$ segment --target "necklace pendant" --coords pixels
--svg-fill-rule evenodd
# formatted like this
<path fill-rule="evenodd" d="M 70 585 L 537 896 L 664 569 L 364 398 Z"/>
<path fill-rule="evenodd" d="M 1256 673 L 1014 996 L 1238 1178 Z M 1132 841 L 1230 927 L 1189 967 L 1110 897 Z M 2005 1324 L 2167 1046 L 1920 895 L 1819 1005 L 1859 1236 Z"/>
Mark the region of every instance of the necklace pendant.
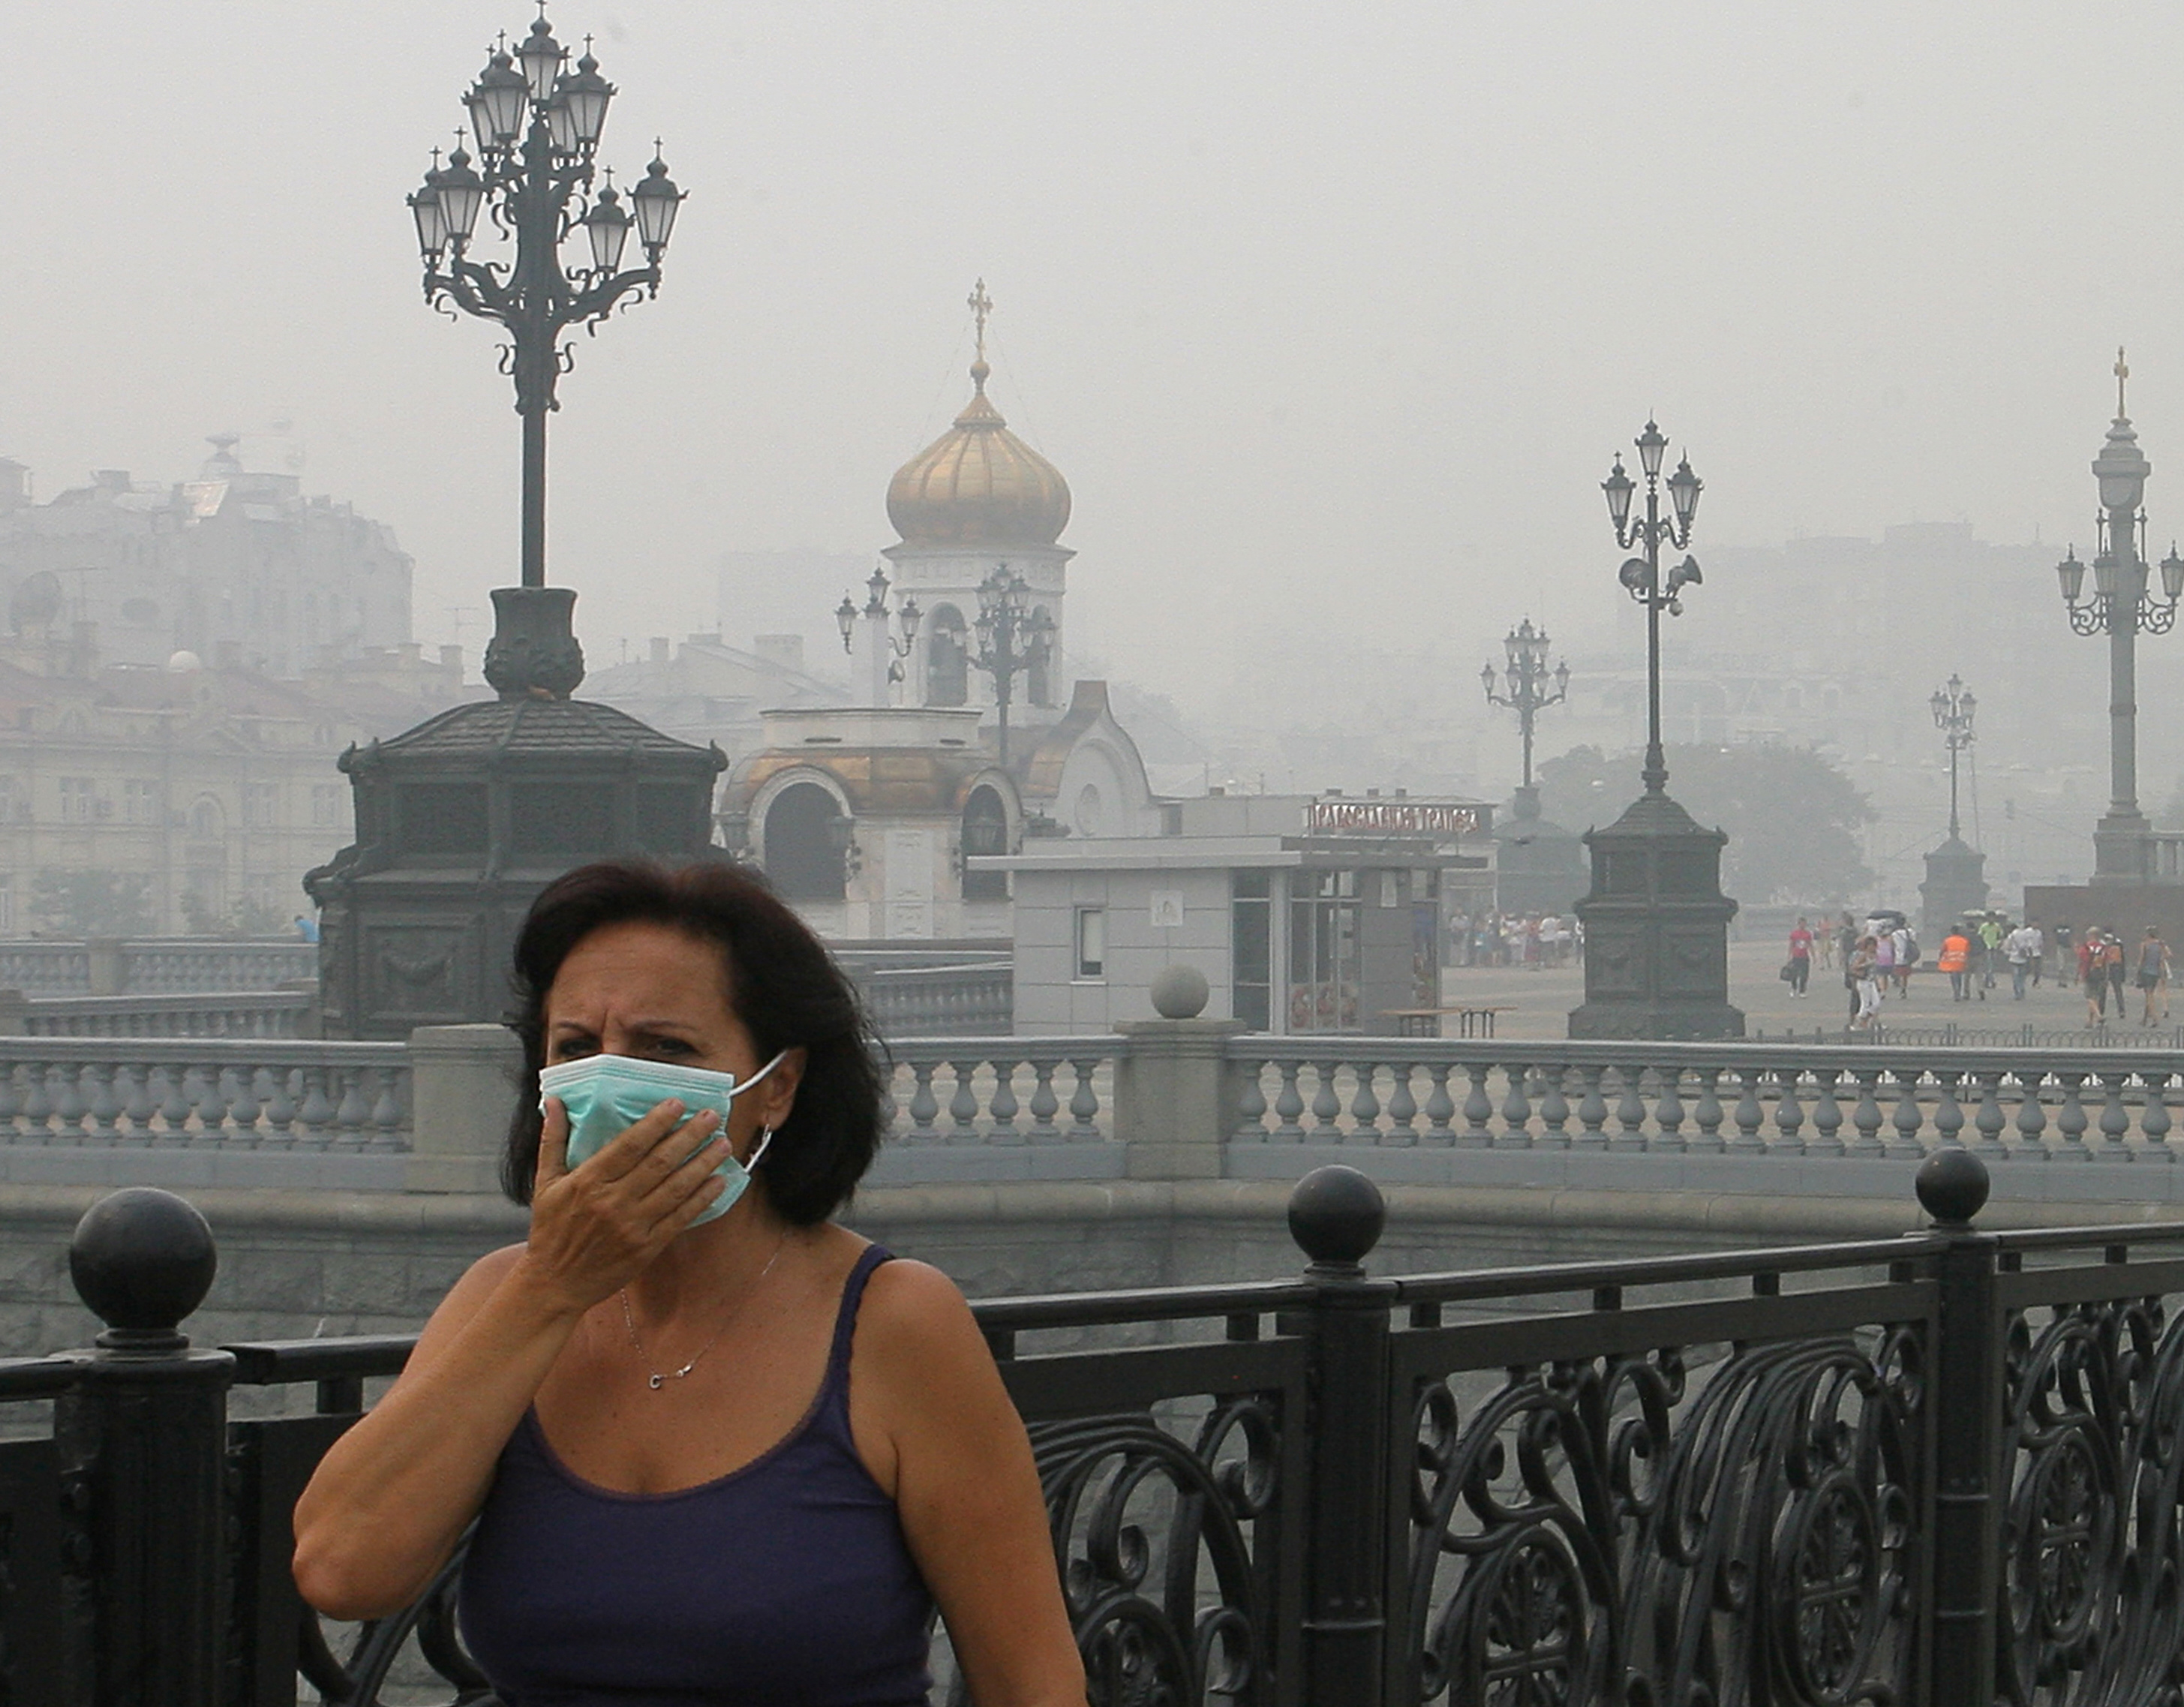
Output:
<path fill-rule="evenodd" d="M 665 1378 L 661 1374 L 655 1373 L 649 1375 L 649 1386 L 655 1391 L 659 1391 L 664 1385 Z"/>

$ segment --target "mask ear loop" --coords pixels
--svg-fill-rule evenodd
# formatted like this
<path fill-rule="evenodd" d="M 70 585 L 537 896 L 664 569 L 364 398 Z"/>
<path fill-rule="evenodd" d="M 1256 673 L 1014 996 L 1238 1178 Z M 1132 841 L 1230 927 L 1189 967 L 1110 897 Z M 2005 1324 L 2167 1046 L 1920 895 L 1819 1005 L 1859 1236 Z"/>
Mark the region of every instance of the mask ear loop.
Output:
<path fill-rule="evenodd" d="M 749 1158 L 742 1164 L 747 1173 L 755 1169 L 764 1156 L 774 1135 L 774 1129 L 769 1125 L 762 1126 L 760 1139 Z"/>

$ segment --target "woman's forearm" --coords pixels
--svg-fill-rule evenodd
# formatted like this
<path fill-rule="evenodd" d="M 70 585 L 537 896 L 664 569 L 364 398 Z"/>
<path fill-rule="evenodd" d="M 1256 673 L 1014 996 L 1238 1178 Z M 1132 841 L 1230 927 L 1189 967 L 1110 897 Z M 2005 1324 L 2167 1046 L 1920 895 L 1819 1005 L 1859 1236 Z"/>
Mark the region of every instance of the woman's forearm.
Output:
<path fill-rule="evenodd" d="M 482 1502 L 501 1452 L 583 1314 L 542 1280 L 526 1257 L 518 1258 L 465 1323 L 329 1449 L 295 1509 L 295 1576 L 305 1599 L 330 1615 L 354 1618 L 382 1615 L 408 1604 L 429 1582 Z"/>

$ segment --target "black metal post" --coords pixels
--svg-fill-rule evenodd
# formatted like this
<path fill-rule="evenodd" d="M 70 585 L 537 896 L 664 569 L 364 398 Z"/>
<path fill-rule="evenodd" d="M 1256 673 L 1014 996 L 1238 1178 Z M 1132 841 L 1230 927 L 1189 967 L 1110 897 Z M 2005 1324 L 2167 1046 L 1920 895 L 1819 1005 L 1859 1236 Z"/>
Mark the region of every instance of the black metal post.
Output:
<path fill-rule="evenodd" d="M 1668 775 L 1662 736 L 1660 677 L 1660 618 L 1662 605 L 1659 560 L 1661 538 L 1658 491 L 1649 477 L 1646 500 L 1646 549 L 1648 691 L 1648 739 L 1641 779 L 1647 794 L 1663 795 Z"/>
<path fill-rule="evenodd" d="M 1311 1357 L 1310 1477 L 1306 1506 L 1302 1688 L 1296 1698 L 1316 1707 L 1379 1707 L 1388 1664 L 1391 1511 L 1388 1456 L 1392 1285 L 1368 1280 L 1362 1264 L 1381 1233 L 1385 1212 L 1378 1186 L 1357 1170 L 1331 1164 L 1315 1170 L 1297 1184 L 1288 1207 L 1291 1235 L 1310 1258 L 1305 1277 L 1320 1287 L 1318 1300 L 1303 1318 L 1285 1320 L 1284 1330 L 1307 1336 Z"/>
<path fill-rule="evenodd" d="M 74 1390 L 55 1401 L 54 1432 L 63 1515 L 64 1671 L 70 1707 L 220 1707 L 226 1651 L 231 1570 L 226 1482 L 226 1393 L 235 1370 L 230 1353 L 193 1349 L 177 1325 L 202 1302 L 217 1266 L 214 1241 L 204 1219 L 185 1201 L 162 1191 L 135 1187 L 107 1197 L 84 1216 L 70 1244 L 71 1274 L 81 1300 L 108 1325 Z"/>
<path fill-rule="evenodd" d="M 2003 1324 L 1996 1297 L 1997 1240 L 1970 1224 L 1988 1196 L 1988 1171 L 1976 1158 L 1958 1146 L 1936 1152 L 1918 1171 L 1917 1192 L 1943 1243 L 1936 1267 L 1938 1297 L 1928 1425 L 1930 1499 L 1926 1700 L 1930 1707 L 1994 1707 L 1997 1621 L 2001 1581 L 2001 1424 L 2006 1401 Z"/>

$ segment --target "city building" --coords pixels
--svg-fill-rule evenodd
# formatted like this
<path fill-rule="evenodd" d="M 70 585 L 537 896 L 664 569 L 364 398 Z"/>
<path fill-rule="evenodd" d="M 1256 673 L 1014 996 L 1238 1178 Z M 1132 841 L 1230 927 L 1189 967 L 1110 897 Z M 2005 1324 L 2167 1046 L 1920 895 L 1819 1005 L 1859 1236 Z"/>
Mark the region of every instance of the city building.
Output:
<path fill-rule="evenodd" d="M 95 624 L 102 655 L 111 663 L 159 667 L 179 650 L 209 660 L 225 649 L 245 668 L 283 678 L 323 664 L 410 639 L 412 560 L 398 547 L 390 528 L 324 496 L 304 497 L 296 474 L 247 472 L 237 454 L 237 438 L 222 434 L 194 480 L 170 484 L 136 481 L 125 471 L 99 470 L 88 484 L 34 503 L 25 465 L 0 459 L 0 594 L 11 631 L 20 637 Z"/>
<path fill-rule="evenodd" d="M 342 751 L 464 697 L 460 658 L 453 647 L 428 661 L 414 644 L 359 655 L 283 681 L 246 667 L 226 648 L 214 663 L 180 650 L 156 667 L 101 660 L 96 624 L 80 622 L 62 639 L 46 633 L 0 641 L 0 937 L 284 930 L 310 907 L 302 876 L 351 839 L 350 789 L 336 767 Z"/>
<path fill-rule="evenodd" d="M 1278 1035 L 1398 1035 L 1407 1013 L 1439 1007 L 1444 912 L 1484 906 L 1493 891 L 1491 806 L 1484 801 L 1373 793 L 1363 795 L 1234 795 L 1223 793 L 1163 803 L 1162 834 L 1091 840 L 1031 840 L 1013 855 L 968 861 L 972 873 L 1006 873 L 1014 890 L 1014 1027 L 1022 1035 L 1102 1034 L 1121 1021 L 1150 1018 L 1152 984 L 1170 964 L 1195 965 L 1209 982 L 1206 1014 Z"/>

